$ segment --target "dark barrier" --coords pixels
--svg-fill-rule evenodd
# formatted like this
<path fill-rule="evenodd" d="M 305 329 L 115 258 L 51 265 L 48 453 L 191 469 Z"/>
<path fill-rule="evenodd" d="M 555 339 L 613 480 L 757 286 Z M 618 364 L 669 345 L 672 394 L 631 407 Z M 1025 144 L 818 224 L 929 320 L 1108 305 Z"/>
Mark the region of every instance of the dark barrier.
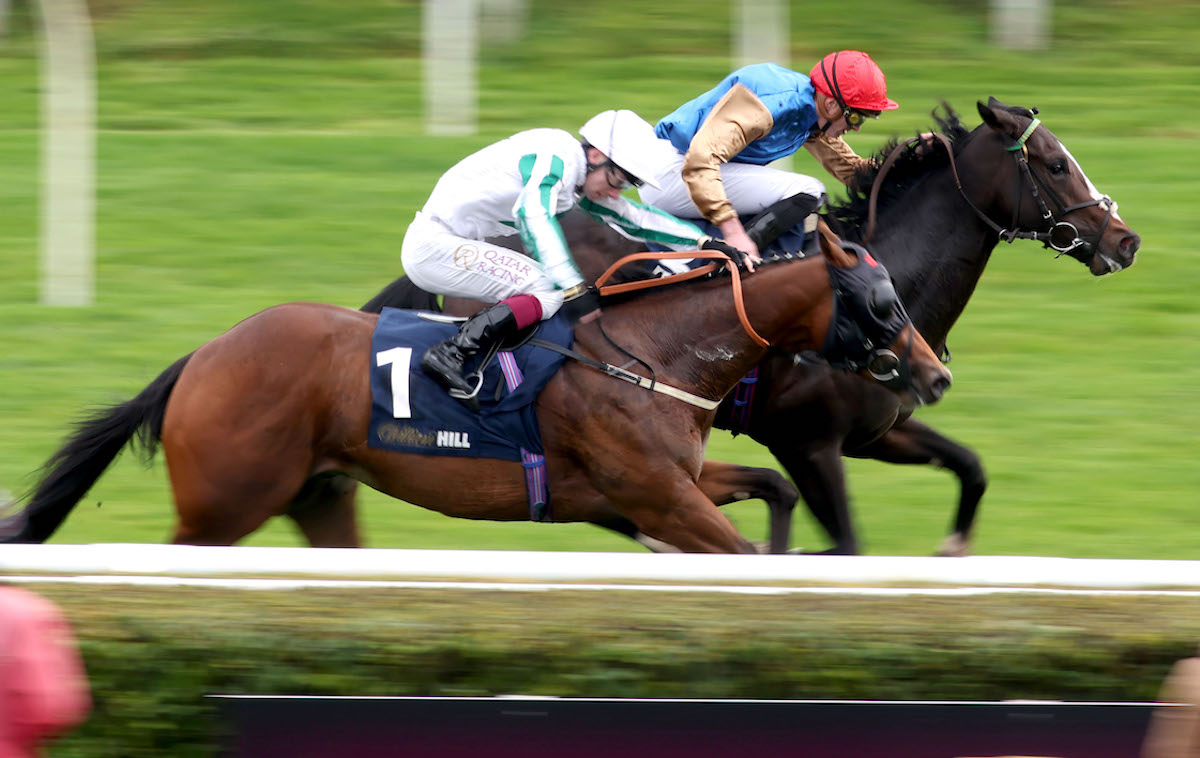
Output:
<path fill-rule="evenodd" d="M 233 734 L 228 754 L 248 758 L 311 758 L 341 755 L 363 758 L 410 756 L 525 758 L 627 758 L 643 755 L 665 758 L 761 755 L 797 755 L 812 758 L 963 758 L 969 756 L 1053 756 L 1057 758 L 1127 758 L 1138 755 L 1154 704 L 1133 703 L 666 700 L 494 698 L 384 698 L 223 696 L 219 697 Z"/>

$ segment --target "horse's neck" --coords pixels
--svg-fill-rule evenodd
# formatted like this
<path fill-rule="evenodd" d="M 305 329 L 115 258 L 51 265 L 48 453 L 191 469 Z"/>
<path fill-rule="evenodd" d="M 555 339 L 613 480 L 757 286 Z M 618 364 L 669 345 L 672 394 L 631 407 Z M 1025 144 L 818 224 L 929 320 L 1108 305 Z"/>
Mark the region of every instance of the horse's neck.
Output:
<path fill-rule="evenodd" d="M 654 367 L 658 378 L 705 397 L 721 398 L 760 361 L 765 352 L 744 329 L 737 315 L 729 276 L 722 276 L 712 281 L 675 286 L 658 293 L 651 292 L 633 301 L 604 310 L 613 316 L 603 323 L 614 340 Z M 812 310 L 830 299 L 828 279 L 824 274 L 824 259 L 765 265 L 742 280 L 743 296 L 748 318 L 755 331 L 774 345 L 786 347 L 800 341 L 804 347 L 819 347 L 808 325 Z M 593 337 L 588 339 L 590 349 L 599 346 L 602 355 L 608 350 Z"/>
<path fill-rule="evenodd" d="M 915 326 L 932 346 L 939 348 L 974 292 L 997 241 L 995 233 L 983 223 L 957 191 L 948 167 L 880 214 L 877 230 L 870 248 L 886 265 Z"/>

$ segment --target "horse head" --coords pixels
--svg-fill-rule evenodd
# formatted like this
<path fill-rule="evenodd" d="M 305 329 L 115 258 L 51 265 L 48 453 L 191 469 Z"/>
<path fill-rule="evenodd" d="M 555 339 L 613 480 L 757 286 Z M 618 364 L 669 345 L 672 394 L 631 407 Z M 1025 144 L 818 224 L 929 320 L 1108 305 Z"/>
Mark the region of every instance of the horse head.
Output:
<path fill-rule="evenodd" d="M 1002 193 L 994 207 L 1007 206 L 1006 215 L 986 219 L 999 231 L 1001 238 L 1010 242 L 1015 238 L 1037 239 L 1061 255 L 1065 253 L 1087 265 L 1092 274 L 1100 276 L 1132 266 L 1141 241 L 1117 213 L 1117 203 L 1097 190 L 1067 148 L 1036 116 L 1036 110 L 1007 106 L 990 97 L 987 104 L 976 103 L 986 128 L 988 139 L 974 140 L 995 150 L 996 160 L 990 162 L 991 175 L 985 184 L 1004 194 L 1004 187 L 1017 187 L 1007 199 Z M 1011 175 L 1011 181 L 1005 182 L 1002 175 Z"/>
<path fill-rule="evenodd" d="M 830 365 L 869 377 L 897 393 L 906 409 L 938 401 L 951 384 L 952 376 L 914 326 L 885 267 L 860 245 L 843 241 L 821 220 L 818 225 L 821 251 L 827 262 L 833 297 L 833 313 L 821 352 Z"/>

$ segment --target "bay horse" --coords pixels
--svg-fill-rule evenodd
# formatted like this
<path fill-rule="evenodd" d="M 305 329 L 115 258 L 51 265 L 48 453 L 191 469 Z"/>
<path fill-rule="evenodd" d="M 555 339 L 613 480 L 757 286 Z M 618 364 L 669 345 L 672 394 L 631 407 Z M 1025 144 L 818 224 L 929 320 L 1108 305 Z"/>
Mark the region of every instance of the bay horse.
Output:
<path fill-rule="evenodd" d="M 178 518 L 174 543 L 232 545 L 278 514 L 291 516 L 314 545 L 358 545 L 356 526 L 339 508 L 353 508 L 352 478 L 391 496 L 458 518 L 526 521 L 528 508 L 522 462 L 416 455 L 367 446 L 372 397 L 368 377 L 376 315 L 326 304 L 290 303 L 263 310 L 174 363 L 136 397 L 86 419 L 52 458 L 25 509 L 0 524 L 0 541 L 45 542 L 126 444 L 137 437 L 149 452 L 162 443 Z M 888 345 L 910 381 L 892 388 L 909 403 L 935 402 L 950 384 L 950 375 L 908 320 L 899 301 L 877 296 L 893 292 L 885 270 L 866 254 L 848 252 L 830 235 L 821 237 L 822 256 L 763 265 L 741 285 L 744 298 L 736 303 L 727 290 L 736 276 L 699 280 L 621 297 L 606 306 L 601 320 L 576 327 L 573 349 L 594 361 L 625 361 L 616 344 L 655 367 L 655 380 L 712 401 L 702 408 L 616 380 L 578 360 L 570 360 L 553 376 L 536 401 L 556 522 L 628 519 L 642 533 L 689 552 L 755 552 L 713 503 L 722 496 L 697 484 L 716 403 L 766 352 L 757 335 L 782 350 L 822 349 L 855 351 L 865 346 Z M 349 501 L 330 501 L 330 481 Z M 847 313 L 857 334 L 842 329 Z M 848 283 L 838 271 L 860 272 Z"/>
<path fill-rule="evenodd" d="M 946 354 L 946 337 L 967 304 L 999 240 L 1034 239 L 1085 264 L 1093 275 L 1102 276 L 1131 266 L 1142 241 L 1116 213 L 1116 204 L 1100 194 L 1066 147 L 1028 108 L 1006 106 L 993 98 L 976 104 L 983 123 L 969 131 L 949 105 L 943 103 L 944 115 L 932 114 L 950 152 L 939 142 L 911 141 L 906 148 L 894 140 L 878 152 L 874 165 L 854 177 L 845 202 L 829 204 L 827 220 L 842 237 L 864 243 L 874 193 L 878 220 L 868 246 L 887 266 L 917 328 L 939 354 Z M 771 350 L 760 364 L 752 405 L 746 414 L 729 395 L 718 410 L 715 427 L 744 433 L 768 447 L 792 479 L 817 522 L 833 543 L 826 553 L 858 554 L 861 546 L 851 519 L 842 455 L 900 464 L 933 465 L 952 471 L 960 481 L 959 496 L 950 532 L 936 551 L 943 556 L 969 553 L 972 529 L 988 479 L 977 453 L 910 416 L 895 396 L 858 377 L 811 363 L 799 363 L 786 351 Z M 787 552 L 796 490 L 785 479 L 772 477 L 769 470 L 723 466 L 713 471 L 734 490 L 740 485 L 745 498 L 762 498 L 770 509 L 769 551 Z M 613 231 L 574 214 L 563 223 L 568 242 L 585 276 L 593 277 L 615 257 L 627 253 L 634 245 Z M 430 307 L 434 300 L 400 277 L 364 306 L 369 311 L 384 306 Z M 479 305 L 447 297 L 446 310 L 466 316 Z M 644 542 L 630 523 L 617 520 L 605 525 Z M 894 152 L 897 156 L 884 172 L 881 167 Z"/>

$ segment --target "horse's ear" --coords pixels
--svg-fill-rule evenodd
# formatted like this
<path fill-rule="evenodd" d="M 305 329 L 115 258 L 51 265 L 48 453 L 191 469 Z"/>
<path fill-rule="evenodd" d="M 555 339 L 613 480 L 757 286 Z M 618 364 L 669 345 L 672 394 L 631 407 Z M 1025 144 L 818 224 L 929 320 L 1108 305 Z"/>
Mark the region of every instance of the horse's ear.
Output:
<path fill-rule="evenodd" d="M 1002 128 L 996 112 L 994 109 L 998 102 L 994 97 L 989 97 L 989 103 L 985 105 L 982 101 L 977 101 L 977 108 L 980 115 L 984 122 L 992 128 L 998 130 Z"/>
<path fill-rule="evenodd" d="M 822 218 L 818 216 L 817 228 L 819 235 L 820 248 L 824 257 L 833 265 L 845 268 L 851 268 L 857 265 L 858 259 L 856 255 L 845 250 L 841 245 L 841 239 L 830 228 Z"/>
<path fill-rule="evenodd" d="M 1014 118 L 1008 107 L 993 97 L 989 97 L 989 101 L 987 105 L 977 101 L 977 107 L 980 114 L 986 124 L 993 129 L 1008 135 L 1015 137 L 1017 132 L 1017 126 Z"/>

